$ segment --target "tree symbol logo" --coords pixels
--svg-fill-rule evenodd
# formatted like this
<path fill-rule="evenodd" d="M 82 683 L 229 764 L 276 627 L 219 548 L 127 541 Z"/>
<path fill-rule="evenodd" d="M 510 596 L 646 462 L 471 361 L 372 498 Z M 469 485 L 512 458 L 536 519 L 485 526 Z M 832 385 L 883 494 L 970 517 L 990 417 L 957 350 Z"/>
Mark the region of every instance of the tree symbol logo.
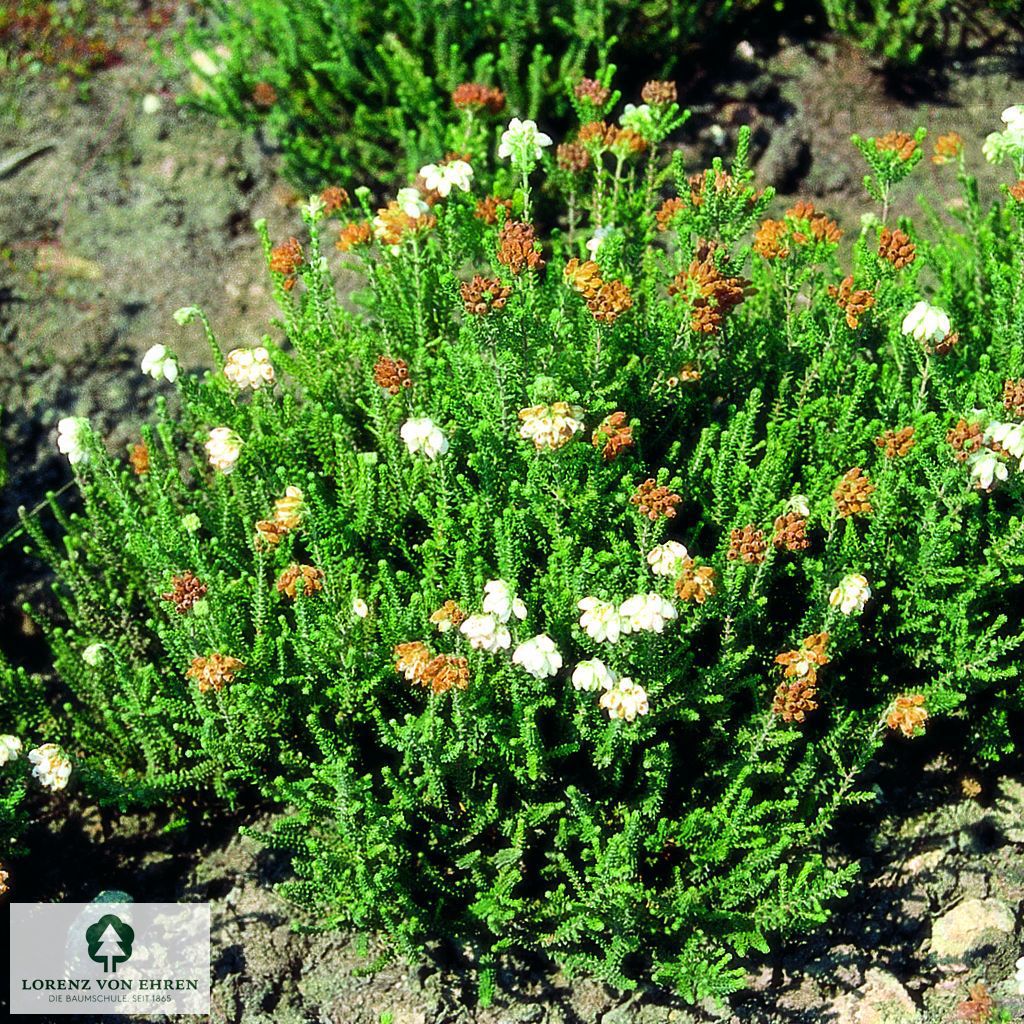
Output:
<path fill-rule="evenodd" d="M 85 933 L 90 960 L 103 964 L 104 973 L 116 973 L 117 965 L 130 959 L 135 933 L 131 927 L 113 914 L 106 914 L 87 929 Z"/>

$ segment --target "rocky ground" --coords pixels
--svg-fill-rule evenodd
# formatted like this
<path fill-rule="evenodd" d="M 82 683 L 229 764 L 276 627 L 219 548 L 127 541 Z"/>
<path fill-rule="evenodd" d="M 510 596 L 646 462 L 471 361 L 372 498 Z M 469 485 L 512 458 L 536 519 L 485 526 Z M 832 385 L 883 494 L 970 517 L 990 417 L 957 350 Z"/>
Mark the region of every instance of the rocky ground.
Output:
<path fill-rule="evenodd" d="M 123 889 L 138 899 L 210 899 L 214 905 L 214 1022 L 328 1021 L 340 1024 L 650 1024 L 718 1019 L 753 1024 L 936 1022 L 949 1020 L 979 978 L 1022 1019 L 1024 1002 L 1012 984 L 1013 963 L 1024 951 L 1024 787 L 1019 766 L 993 779 L 933 751 L 918 773 L 879 772 L 877 804 L 845 819 L 835 838 L 834 857 L 861 858 L 863 874 L 828 926 L 805 940 L 791 940 L 772 958 L 751 964 L 751 989 L 725 1010 L 689 1010 L 657 990 L 623 997 L 588 979 L 567 979 L 538 963 L 509 963 L 497 1006 L 479 1009 L 465 964 L 392 965 L 371 976 L 358 973 L 367 961 L 351 936 L 296 934 L 271 885 L 287 874 L 286 862 L 235 833 L 238 824 L 259 824 L 259 812 L 176 830 L 163 819 L 113 816 L 78 806 L 52 808 L 29 832 L 30 848 L 60 851 L 59 857 L 32 856 L 20 864 L 20 899 L 90 899 L 101 889 Z M 182 109 L 146 55 L 143 39 L 127 38 L 121 63 L 95 76 L 87 103 L 72 93 L 0 78 L 0 406 L 11 481 L 0 494 L 0 537 L 16 524 L 16 506 L 31 506 L 68 480 L 67 464 L 54 453 L 55 422 L 63 415 L 88 415 L 114 448 L 132 440 L 156 387 L 138 371 L 140 355 L 155 342 L 169 344 L 190 370 L 207 365 L 200 334 L 177 327 L 170 314 L 182 305 L 202 305 L 228 347 L 258 338 L 274 315 L 251 222 L 266 216 L 275 238 L 297 230 L 296 196 L 277 179 L 274 152 Z M 1010 49 L 966 61 L 898 93 L 862 53 L 820 41 L 770 48 L 745 44 L 711 76 L 697 70 L 689 90 L 695 110 L 687 147 L 696 168 L 714 152 L 728 153 L 737 125 L 753 124 L 759 180 L 781 185 L 780 206 L 794 196 L 810 198 L 852 226 L 868 207 L 849 135 L 925 125 L 935 134 L 955 129 L 963 135 L 986 196 L 1007 174 L 980 162 L 980 143 L 1006 105 L 1024 98 L 1020 52 Z M 17 632 L 32 629 L 16 609 L 21 598 L 39 595 L 42 577 L 12 544 L 0 559 L 0 638 L 13 651 Z M 935 203 L 956 202 L 953 170 L 924 164 L 915 187 Z M 900 212 L 912 212 L 915 189 L 900 195 Z"/>

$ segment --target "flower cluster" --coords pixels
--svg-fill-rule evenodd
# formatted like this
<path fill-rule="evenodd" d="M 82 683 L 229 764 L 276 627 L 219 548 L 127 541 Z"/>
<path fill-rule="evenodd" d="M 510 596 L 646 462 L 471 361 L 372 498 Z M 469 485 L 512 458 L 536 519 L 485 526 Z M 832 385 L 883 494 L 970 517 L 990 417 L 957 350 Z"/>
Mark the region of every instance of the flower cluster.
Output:
<path fill-rule="evenodd" d="M 653 478 L 649 478 L 641 483 L 630 499 L 630 503 L 636 506 L 641 515 L 653 522 L 661 518 L 674 518 L 676 514 L 676 508 L 682 500 L 681 496 L 673 492 L 665 485 L 658 485 Z"/>
<path fill-rule="evenodd" d="M 713 245 L 703 244 L 698 249 L 694 258 L 686 269 L 677 274 L 668 290 L 669 294 L 677 297 L 686 304 L 690 312 L 690 327 L 694 332 L 709 334 L 719 332 L 730 313 L 743 302 L 750 284 L 746 279 L 724 273 L 716 264 Z"/>
<path fill-rule="evenodd" d="M 449 450 L 449 442 L 444 434 L 429 417 L 407 419 L 400 429 L 401 436 L 410 454 L 421 454 L 430 460 L 435 460 L 438 456 L 443 455 Z"/>
<path fill-rule="evenodd" d="M 816 709 L 817 677 L 818 668 L 827 664 L 830 659 L 827 653 L 829 635 L 825 631 L 805 637 L 799 648 L 779 654 L 774 661 L 783 667 L 783 679 L 776 690 L 772 708 L 773 712 L 785 721 L 803 722 L 808 714 Z"/>
<path fill-rule="evenodd" d="M 244 664 L 240 659 L 217 652 L 213 652 L 207 656 L 196 656 L 186 673 L 187 677 L 195 680 L 199 691 L 205 693 L 212 690 L 219 691 L 232 682 Z"/>
<path fill-rule="evenodd" d="M 565 445 L 577 433 L 583 429 L 583 419 L 584 411 L 581 407 L 565 402 L 556 402 L 550 405 L 539 405 L 523 409 L 518 412 L 518 417 L 521 422 L 519 433 L 520 437 L 532 441 L 537 450 L 545 449 L 556 450 Z"/>
<path fill-rule="evenodd" d="M 300 525 L 305 512 L 303 492 L 297 486 L 287 486 L 284 496 L 275 501 L 273 519 L 256 521 L 255 531 L 258 542 L 268 547 L 275 547 L 286 534 L 297 529 Z"/>
<path fill-rule="evenodd" d="M 250 389 L 255 391 L 265 384 L 272 385 L 275 377 L 268 350 L 263 346 L 252 348 L 235 348 L 228 353 L 224 369 L 225 377 L 240 390 Z"/>
<path fill-rule="evenodd" d="M 838 513 L 842 519 L 857 515 L 870 515 L 873 510 L 870 498 L 876 488 L 869 480 L 860 467 L 854 467 L 843 476 L 833 492 L 833 497 Z"/>
<path fill-rule="evenodd" d="M 412 387 L 413 383 L 410 376 L 407 363 L 404 359 L 390 357 L 382 354 L 377 358 L 373 370 L 374 381 L 380 387 L 394 397 L 399 394 L 401 390 Z"/>

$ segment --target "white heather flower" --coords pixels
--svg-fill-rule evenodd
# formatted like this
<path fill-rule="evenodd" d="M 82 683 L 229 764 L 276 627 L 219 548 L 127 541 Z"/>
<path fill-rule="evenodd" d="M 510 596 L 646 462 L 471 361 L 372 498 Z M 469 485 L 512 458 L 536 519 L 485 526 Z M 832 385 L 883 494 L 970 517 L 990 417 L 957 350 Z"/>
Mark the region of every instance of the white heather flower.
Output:
<path fill-rule="evenodd" d="M 449 448 L 448 440 L 443 433 L 430 418 L 409 418 L 400 429 L 401 437 L 411 454 L 420 453 L 432 460 L 447 452 Z"/>
<path fill-rule="evenodd" d="M 837 607 L 845 615 L 862 612 L 871 595 L 871 591 L 866 578 L 860 574 L 848 574 L 842 578 L 839 583 L 832 591 L 829 598 L 830 607 Z"/>
<path fill-rule="evenodd" d="M 511 159 L 512 165 L 529 169 L 537 161 L 541 159 L 543 148 L 552 145 L 551 137 L 538 130 L 537 124 L 532 120 L 523 121 L 518 118 L 512 118 L 507 129 L 502 135 L 498 151 L 499 158 Z"/>
<path fill-rule="evenodd" d="M 411 218 L 416 219 L 429 212 L 429 206 L 418 189 L 413 187 L 408 187 L 398 190 L 396 202 L 403 212 Z"/>
<path fill-rule="evenodd" d="M 572 677 L 573 686 L 578 690 L 592 692 L 601 689 L 609 690 L 616 685 L 616 675 L 599 659 L 590 659 L 579 663 L 574 670 Z"/>
<path fill-rule="evenodd" d="M 615 230 L 613 226 L 603 226 L 597 228 L 592 236 L 586 243 L 586 248 L 592 260 L 595 259 L 601 246 L 605 239 L 612 235 Z"/>
<path fill-rule="evenodd" d="M 676 608 L 660 595 L 654 592 L 643 595 L 634 595 L 622 603 L 619 609 L 619 614 L 622 624 L 622 630 L 626 633 L 643 631 L 662 632 L 667 621 L 677 618 Z"/>
<path fill-rule="evenodd" d="M 208 440 L 205 444 L 210 465 L 214 468 L 226 474 L 232 473 L 240 456 L 243 443 L 241 438 L 233 429 L 226 427 L 218 427 L 210 430 Z"/>
<path fill-rule="evenodd" d="M 104 655 L 104 648 L 102 644 L 98 643 L 93 643 L 84 648 L 82 655 L 83 660 L 91 667 L 98 667 L 102 662 Z"/>
<path fill-rule="evenodd" d="M 357 596 L 353 598 L 352 608 L 353 614 L 360 619 L 366 618 L 369 613 L 369 608 L 366 601 Z"/>
<path fill-rule="evenodd" d="M 200 529 L 202 524 L 199 516 L 194 513 L 186 513 L 182 518 L 182 526 L 188 533 L 195 533 Z"/>
<path fill-rule="evenodd" d="M 150 115 L 156 114 L 161 110 L 162 104 L 160 97 L 153 93 L 149 93 L 144 96 L 141 104 L 142 110 L 145 114 Z"/>
<path fill-rule="evenodd" d="M 808 517 L 810 513 L 809 503 L 806 496 L 800 494 L 792 496 L 788 501 L 786 508 L 787 512 L 792 512 L 804 518 Z"/>
<path fill-rule="evenodd" d="M 225 377 L 240 389 L 250 388 L 255 391 L 264 384 L 273 384 L 275 376 L 267 349 L 261 346 L 254 348 L 235 348 L 228 353 L 224 369 Z"/>
<path fill-rule="evenodd" d="M 557 402 L 550 405 L 541 405 L 527 408 L 519 411 L 518 416 L 521 421 L 519 433 L 521 437 L 532 441 L 537 450 L 545 448 L 556 450 L 564 445 L 578 432 L 582 430 L 584 425 L 582 419 L 584 412 L 581 407 L 565 402 Z"/>
<path fill-rule="evenodd" d="M 980 490 L 990 491 L 996 481 L 1005 481 L 1008 477 L 1008 468 L 996 453 L 985 447 L 969 455 L 967 462 L 970 469 L 972 479 Z"/>
<path fill-rule="evenodd" d="M 88 421 L 81 417 L 64 417 L 58 423 L 58 431 L 57 446 L 59 451 L 67 456 L 69 463 L 73 465 L 88 462 L 89 456 L 85 446 L 85 435 L 88 430 Z"/>
<path fill-rule="evenodd" d="M 554 676 L 562 666 L 563 662 L 562 656 L 551 638 L 546 634 L 539 634 L 524 642 L 515 649 L 512 656 L 513 663 L 519 665 L 531 675 L 538 679 Z"/>
<path fill-rule="evenodd" d="M 594 641 L 616 643 L 625 630 L 618 610 L 612 603 L 595 597 L 586 597 L 578 602 L 578 608 L 584 613 L 580 618 L 580 625 Z"/>
<path fill-rule="evenodd" d="M 1024 460 L 1024 424 L 1016 423 L 1000 423 L 996 422 L 989 425 L 984 434 L 985 441 L 997 443 L 1004 450 L 1018 460 Z"/>
<path fill-rule="evenodd" d="M 472 167 L 464 160 L 455 160 L 442 165 L 428 164 L 421 168 L 419 172 L 423 179 L 424 185 L 428 190 L 435 191 L 443 197 L 448 197 L 453 187 L 465 192 L 469 192 L 473 175 Z"/>
<path fill-rule="evenodd" d="M 997 164 L 1002 162 L 1008 151 L 1004 134 L 1001 132 L 992 132 L 987 136 L 982 145 L 982 153 L 986 161 L 992 164 Z"/>
<path fill-rule="evenodd" d="M 682 567 L 689 558 L 686 547 L 675 541 L 668 541 L 653 548 L 647 555 L 647 561 L 655 575 L 670 577 L 678 577 Z"/>
<path fill-rule="evenodd" d="M 192 306 L 186 306 L 178 309 L 172 314 L 173 318 L 179 325 L 184 326 L 200 315 L 200 311 L 198 307 Z"/>
<path fill-rule="evenodd" d="M 1008 107 L 1001 113 L 1001 119 L 1005 125 L 1010 129 L 1024 131 L 1024 105 L 1019 104 Z"/>
<path fill-rule="evenodd" d="M 635 105 L 627 102 L 619 119 L 619 123 L 622 127 L 630 129 L 645 137 L 650 137 L 655 127 L 655 117 L 652 108 L 647 104 Z"/>
<path fill-rule="evenodd" d="M 319 222 L 326 207 L 325 202 L 319 194 L 311 194 L 308 199 L 307 203 L 301 208 L 301 214 L 305 220 L 309 220 L 315 223 Z"/>
<path fill-rule="evenodd" d="M 178 365 L 172 353 L 163 344 L 156 344 L 149 348 L 143 357 L 141 364 L 142 372 L 151 376 L 154 380 L 158 380 L 162 377 L 170 383 L 174 383 L 178 376 Z"/>
<path fill-rule="evenodd" d="M 607 689 L 601 696 L 599 703 L 601 707 L 607 710 L 611 719 L 624 719 L 632 723 L 638 715 L 646 715 L 649 710 L 648 700 L 646 692 L 641 686 L 628 677 L 621 677 L 612 689 Z"/>
<path fill-rule="evenodd" d="M 507 622 L 512 615 L 521 620 L 525 618 L 526 614 L 525 606 L 518 598 L 514 599 L 507 583 L 502 580 L 489 580 L 484 587 L 485 595 L 483 603 L 483 612 L 492 614 L 502 623 Z"/>
<path fill-rule="evenodd" d="M 507 628 L 499 622 L 493 614 L 475 614 L 467 617 L 459 629 L 468 639 L 472 648 L 486 651 L 490 653 L 496 653 L 500 650 L 509 648 L 511 644 L 511 637 Z"/>
<path fill-rule="evenodd" d="M 1016 970 L 1015 979 L 1019 994 L 1024 996 L 1024 957 L 1020 957 L 1015 964 Z"/>
<path fill-rule="evenodd" d="M 65 788 L 72 771 L 71 761 L 58 745 L 51 743 L 47 743 L 29 752 L 28 759 L 33 765 L 32 774 L 40 783 L 44 787 L 52 791 L 58 791 Z"/>
<path fill-rule="evenodd" d="M 11 734 L 0 735 L 0 766 L 17 760 L 24 747 L 20 738 Z"/>
<path fill-rule="evenodd" d="M 940 341 L 949 334 L 951 325 L 948 315 L 942 310 L 922 300 L 917 303 L 906 315 L 902 323 L 902 333 L 922 343 Z"/>

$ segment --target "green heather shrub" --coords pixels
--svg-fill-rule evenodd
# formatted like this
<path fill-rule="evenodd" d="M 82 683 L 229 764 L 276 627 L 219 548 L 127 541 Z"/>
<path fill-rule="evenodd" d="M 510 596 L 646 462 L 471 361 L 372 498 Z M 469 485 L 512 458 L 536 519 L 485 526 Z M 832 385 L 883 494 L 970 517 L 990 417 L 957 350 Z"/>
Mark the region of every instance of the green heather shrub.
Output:
<path fill-rule="evenodd" d="M 642 67 L 650 77 L 670 75 L 691 65 L 695 51 L 713 62 L 717 51 L 761 31 L 770 38 L 804 27 L 808 13 L 821 29 L 827 26 L 895 63 L 911 64 L 967 43 L 979 30 L 1021 31 L 1017 0 L 992 0 L 967 6 L 954 0 L 822 0 L 810 4 L 761 0 L 516 0 L 405 2 L 401 0 L 210 0 L 161 58 L 169 72 L 192 79 L 187 101 L 228 122 L 270 136 L 283 151 L 287 175 L 302 188 L 317 189 L 337 180 L 373 183 L 414 175 L 419 166 L 450 150 L 461 152 L 466 107 L 453 105 L 452 94 L 463 83 L 484 83 L 498 90 L 489 101 L 534 119 L 541 112 L 561 124 L 568 112 L 563 83 L 577 83 L 590 68 L 606 66 L 610 55 L 625 68 Z M 496 120 L 486 106 L 475 114 L 490 129 Z"/>
<path fill-rule="evenodd" d="M 1020 711 L 1024 331 L 1021 198 L 981 205 L 957 140 L 943 140 L 966 191 L 958 224 L 935 211 L 927 238 L 870 212 L 842 260 L 839 225 L 807 203 L 765 220 L 772 197 L 747 171 L 745 131 L 735 161 L 688 176 L 677 154 L 666 167 L 657 144 L 683 119 L 667 83 L 651 83 L 623 126 L 585 121 L 556 151 L 532 122 L 514 121 L 500 141 L 495 195 L 479 188 L 495 155 L 485 138 L 465 161 L 439 163 L 375 214 L 363 189 L 310 197 L 304 239 L 263 239 L 281 317 L 264 337 L 223 343 L 197 308 L 175 314 L 207 335 L 214 366 L 200 378 L 184 375 L 164 345 L 148 352 L 142 369 L 175 386 L 126 462 L 79 420 L 62 420 L 57 444 L 74 465 L 82 508 L 70 514 L 51 501 L 60 540 L 26 517 L 35 548 L 55 568 L 65 622 L 44 624 L 61 686 L 60 706 L 47 711 L 34 677 L 7 669 L 4 706 L 13 727 L 44 729 L 73 756 L 73 784 L 119 807 L 260 795 L 286 812 L 263 839 L 292 851 L 296 876 L 281 891 L 325 924 L 384 931 L 405 955 L 448 940 L 475 951 L 486 1001 L 503 952 L 532 949 L 626 989 L 649 976 L 695 1001 L 742 986 L 742 957 L 822 920 L 855 866 L 825 862 L 821 843 L 843 805 L 868 799 L 860 774 L 885 744 L 892 755 L 942 718 L 964 748 L 990 759 L 1011 748 L 1011 717 Z M 865 140 L 875 196 L 884 197 L 920 155 L 923 134 Z M 333 281 L 337 264 L 360 279 L 341 302 Z M 551 225 L 534 225 L 542 185 Z"/>

